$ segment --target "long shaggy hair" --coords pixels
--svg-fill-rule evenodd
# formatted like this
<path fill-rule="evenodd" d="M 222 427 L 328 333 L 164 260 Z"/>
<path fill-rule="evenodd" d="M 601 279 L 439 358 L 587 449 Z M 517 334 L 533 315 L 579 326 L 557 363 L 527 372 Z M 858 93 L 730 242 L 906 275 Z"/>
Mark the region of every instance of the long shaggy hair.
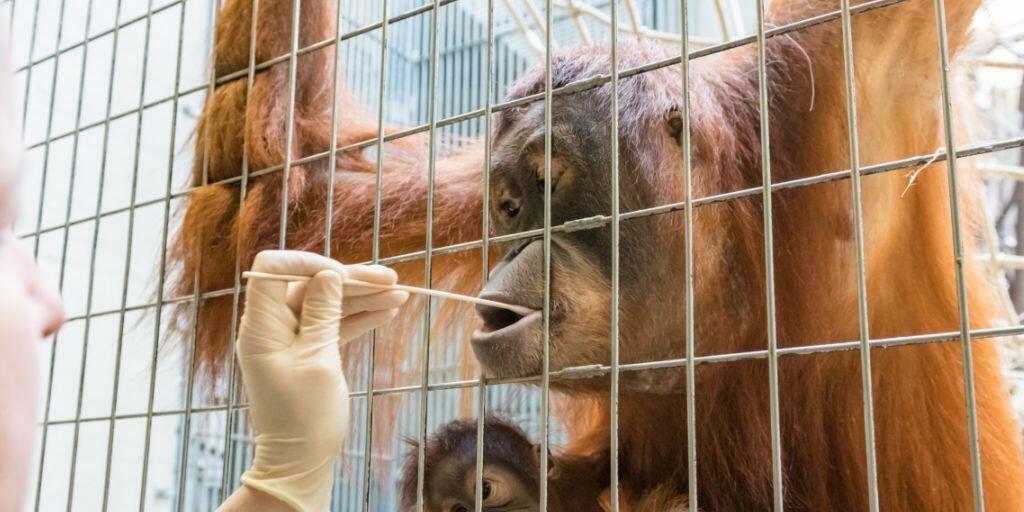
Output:
<path fill-rule="evenodd" d="M 206 101 L 197 132 L 191 196 L 169 255 L 176 271 L 170 294 L 192 294 L 196 275 L 202 293 L 231 288 L 258 251 L 278 247 L 282 204 L 287 210 L 286 248 L 324 252 L 346 263 L 368 261 L 373 256 L 374 209 L 380 194 L 380 257 L 409 255 L 395 266 L 405 283 L 426 284 L 420 252 L 426 247 L 427 140 L 421 135 L 387 141 L 379 191 L 374 163 L 362 149 L 337 152 L 335 160 L 308 157 L 377 137 L 376 123 L 342 86 L 335 90 L 335 44 L 298 55 L 292 125 L 288 125 L 290 95 L 287 60 L 256 73 L 250 91 L 244 78 L 219 85 Z M 960 344 L 940 343 L 872 351 L 878 482 L 882 508 L 896 510 L 961 510 L 970 507 L 972 493 Z M 864 234 L 871 339 L 958 330 L 959 321 L 945 164 L 934 164 L 921 174 L 907 195 L 905 177 L 891 172 L 864 178 Z M 866 509 L 867 483 L 860 359 L 856 352 L 837 352 L 783 358 L 779 365 L 784 487 L 789 508 L 812 510 Z M 778 191 L 773 195 L 778 344 L 789 347 L 859 339 L 858 308 L 849 182 L 830 182 Z M 930 0 L 910 0 L 856 17 L 853 26 L 862 166 L 934 152 L 942 143 L 934 20 Z M 832 21 L 768 41 L 768 87 L 772 182 L 779 182 L 849 167 L 840 22 Z M 700 365 L 697 400 L 699 506 L 705 510 L 759 510 L 771 507 L 772 486 L 767 367 L 761 360 Z M 719 288 L 698 297 L 698 355 L 764 350 L 766 338 L 762 212 L 759 192 L 700 210 L 696 216 L 697 284 Z M 704 197 L 761 186 L 760 114 L 755 49 L 747 46 L 713 60 L 693 62 L 690 93 L 695 191 Z M 670 510 L 686 504 L 686 422 L 682 381 L 666 379 L 660 394 L 622 395 L 619 423 L 624 507 Z M 683 99 L 677 66 L 625 78 L 619 85 L 621 150 L 659 199 L 681 199 L 681 154 L 663 133 L 662 115 Z M 973 360 L 986 504 L 991 511 L 1024 508 L 1024 476 L 1018 427 L 1012 419 L 993 341 L 976 341 Z M 472 242 L 481 238 L 483 163 L 481 146 L 474 145 L 437 161 L 432 247 Z M 289 51 L 293 1 L 263 0 L 254 14 L 250 0 L 228 0 L 218 18 L 215 67 L 218 77 L 247 67 L 252 20 L 257 22 L 255 57 L 261 63 Z M 232 296 L 216 295 L 200 302 L 195 343 L 197 374 L 206 383 L 221 379 L 231 348 Z M 395 323 L 379 331 L 374 387 L 409 384 L 413 338 L 422 331 L 423 302 L 413 301 Z M 566 453 L 592 453 L 609 444 L 607 396 L 592 393 L 560 396 L 572 439 Z M 473 295 L 489 265 L 477 248 L 434 255 L 431 286 Z M 609 72 L 606 50 L 587 46 L 557 53 L 551 81 L 557 86 Z M 299 44 L 302 48 L 335 37 L 334 0 L 301 0 Z M 996 323 L 994 287 L 969 258 L 964 264 L 972 329 Z M 443 305 L 430 326 L 440 344 L 462 340 L 473 319 L 466 307 Z M 838 8 L 830 0 L 774 0 L 767 17 L 778 26 Z M 946 0 L 951 54 L 960 50 L 979 0 Z M 633 67 L 668 55 L 651 44 L 622 45 L 619 65 Z M 511 88 L 511 99 L 543 91 L 543 70 L 534 68 Z M 364 361 L 366 343 L 351 343 L 342 351 L 350 372 Z M 646 343 L 682 354 L 683 333 L 673 339 L 650 339 Z M 681 253 L 665 255 L 665 276 L 680 275 Z M 516 114 L 514 109 L 496 116 L 495 131 L 499 136 Z M 662 223 L 681 237 L 680 216 L 666 216 Z M 606 107 L 611 87 L 599 88 L 597 109 Z M 969 162 L 961 162 L 961 186 L 970 187 Z M 977 206 L 965 203 L 966 225 L 976 221 Z M 287 158 L 300 162 L 285 173 L 278 169 Z M 337 102 L 337 141 L 330 115 Z M 475 368 L 468 360 L 460 370 L 469 377 Z M 667 300 L 665 306 L 682 310 L 681 302 Z M 385 419 L 375 435 L 390 430 Z M 288 197 L 281 197 L 286 173 Z"/>

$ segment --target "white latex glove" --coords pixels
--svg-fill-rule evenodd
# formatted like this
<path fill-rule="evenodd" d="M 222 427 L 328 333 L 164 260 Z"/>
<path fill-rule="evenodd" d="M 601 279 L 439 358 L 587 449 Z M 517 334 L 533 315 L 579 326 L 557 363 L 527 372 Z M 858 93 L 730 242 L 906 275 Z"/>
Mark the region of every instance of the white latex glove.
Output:
<path fill-rule="evenodd" d="M 349 418 L 348 388 L 342 370 L 338 346 L 395 317 L 397 308 L 409 298 L 406 292 L 356 289 L 343 290 L 343 280 L 351 278 L 380 284 L 395 284 L 397 277 L 393 270 L 380 266 L 346 265 L 317 254 L 297 251 L 263 251 L 256 256 L 251 270 L 265 273 L 313 276 L 310 281 L 303 283 L 251 278 L 247 283 L 246 304 L 239 331 L 236 350 L 256 434 L 254 464 L 241 478 L 243 484 L 268 494 L 300 511 L 323 511 L 328 509 L 334 477 L 334 461 L 341 448 Z"/>

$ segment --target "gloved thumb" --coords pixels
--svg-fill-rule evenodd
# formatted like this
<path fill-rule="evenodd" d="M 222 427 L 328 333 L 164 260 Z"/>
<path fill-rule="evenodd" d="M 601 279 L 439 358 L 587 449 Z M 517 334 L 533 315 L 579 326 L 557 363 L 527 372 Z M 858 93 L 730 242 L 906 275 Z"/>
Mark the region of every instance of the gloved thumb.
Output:
<path fill-rule="evenodd" d="M 328 336 L 337 336 L 342 313 L 342 294 L 344 276 L 336 270 L 321 270 L 309 282 L 303 301 L 300 322 L 300 330 L 301 338 L 310 341 L 326 341 Z"/>

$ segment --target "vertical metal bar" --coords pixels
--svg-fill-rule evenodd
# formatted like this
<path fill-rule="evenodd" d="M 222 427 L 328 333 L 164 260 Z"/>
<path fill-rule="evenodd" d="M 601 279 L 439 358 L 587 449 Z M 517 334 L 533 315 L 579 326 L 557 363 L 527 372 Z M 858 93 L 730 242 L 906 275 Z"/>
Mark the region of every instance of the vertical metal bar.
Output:
<path fill-rule="evenodd" d="M 842 37 L 845 68 L 845 90 L 850 160 L 853 216 L 854 216 L 855 252 L 856 262 L 862 386 L 862 396 L 865 432 L 865 445 L 869 511 L 878 512 L 877 479 L 874 426 L 870 338 L 867 295 L 866 270 L 863 231 L 863 206 L 860 170 L 855 71 L 850 10 L 850 0 L 841 0 Z"/>
<path fill-rule="evenodd" d="M 612 0 L 610 4 L 611 10 L 610 23 L 611 107 L 610 134 L 611 160 L 611 300 L 610 313 L 611 340 L 610 429 L 610 470 L 611 512 L 619 511 L 619 441 L 618 437 L 619 411 L 619 286 L 620 226 L 619 181 L 618 56 L 617 52 L 618 14 L 618 0 Z M 636 24 L 635 14 L 630 10 L 631 17 Z M 545 174 L 546 179 L 550 168 L 547 166 Z M 552 181 L 547 178 L 544 183 Z"/>
<path fill-rule="evenodd" d="M 99 174 L 99 182 L 91 256 L 86 315 L 90 314 L 95 267 L 95 256 L 98 237 L 102 199 L 102 192 L 105 182 L 105 174 L 109 140 L 109 136 L 112 108 L 114 79 L 117 62 L 116 58 L 119 39 L 120 27 L 116 25 L 113 32 L 112 59 L 108 81 L 108 94 L 103 133 L 102 152 Z M 119 384 L 125 320 L 125 315 L 123 311 L 119 316 L 118 333 L 116 344 L 114 362 L 114 372 L 111 391 L 111 399 L 110 412 L 111 422 L 108 434 L 104 475 L 103 507 L 105 511 L 109 502 L 109 494 L 113 446 L 116 424 L 115 418 Z M 120 16 L 121 0 L 118 0 L 115 12 L 115 25 Z"/>
<path fill-rule="evenodd" d="M 695 352 L 693 242 L 693 203 L 690 123 L 689 78 L 688 0 L 680 0 L 680 41 L 682 97 L 680 102 L 681 128 L 681 150 L 685 207 L 684 212 L 684 281 L 686 377 L 686 402 L 688 473 L 688 507 L 691 512 L 698 511 L 697 460 L 696 411 L 695 390 Z"/>
<path fill-rule="evenodd" d="M 297 64 L 297 55 L 299 40 L 301 0 L 293 0 L 291 43 L 289 55 L 289 81 L 288 88 L 289 94 L 286 125 L 286 142 L 284 150 L 284 159 L 282 173 L 282 190 L 279 235 L 279 249 L 285 249 L 286 245 L 288 214 L 288 184 L 292 159 L 294 128 Z"/>
<path fill-rule="evenodd" d="M 453 84 L 453 78 L 456 71 L 455 63 L 457 56 L 453 49 L 457 43 L 457 29 L 453 15 L 454 9 L 445 10 L 443 36 L 445 51 L 441 53 L 440 75 L 446 85 Z M 440 97 L 440 107 L 439 116 L 443 118 L 449 116 L 455 109 L 455 104 L 453 92 L 454 86 L 449 86 L 442 89 Z M 455 127 L 450 125 L 441 128 L 441 141 L 450 140 Z"/>
<path fill-rule="evenodd" d="M 428 143 L 428 190 L 425 235 L 425 262 L 424 273 L 425 287 L 430 288 L 432 283 L 431 268 L 432 261 L 433 207 L 434 199 L 436 152 L 436 88 L 438 77 L 438 38 L 440 9 L 439 0 L 433 0 L 432 21 L 432 29 L 430 37 L 431 54 L 428 111 L 429 138 Z M 428 398 L 431 313 L 431 297 L 426 295 L 424 313 L 425 340 L 422 356 L 422 381 L 420 401 L 420 418 L 417 478 L 417 512 L 424 512 L 424 467 Z"/>
<path fill-rule="evenodd" d="M 339 72 L 341 35 L 341 0 L 337 0 L 335 7 L 334 20 L 336 27 L 333 44 L 334 48 L 334 58 L 332 83 L 331 136 L 327 166 L 324 172 L 328 184 L 327 197 L 325 203 L 325 224 L 324 253 L 325 257 L 331 257 L 331 250 L 333 219 L 333 203 L 335 195 L 335 181 L 337 141 L 338 115 Z M 335 479 L 332 500 L 331 510 L 335 509 L 340 500 L 340 482 Z M 372 395 L 367 393 L 367 408 L 372 403 Z M 336 457 L 334 471 L 337 475 L 337 469 L 340 462 Z M 386 14 L 381 23 L 386 31 Z M 364 460 L 369 460 L 369 454 L 365 453 Z M 368 482 L 368 473 L 363 480 Z M 374 331 L 370 336 L 376 336 Z"/>
<path fill-rule="evenodd" d="M 33 72 L 34 66 L 32 64 L 37 31 L 40 6 L 41 0 L 36 0 L 28 52 L 25 92 L 25 96 L 23 99 L 23 106 L 21 124 L 21 131 L 22 137 L 24 140 L 27 123 L 27 117 Z M 88 38 L 88 34 L 86 34 L 85 38 Z M 12 19 L 13 17 L 13 8 L 12 10 Z M 38 249 L 38 243 L 35 248 Z M 58 47 L 59 45 L 59 37 L 58 39 Z"/>
<path fill-rule="evenodd" d="M 944 137 L 947 155 L 948 183 L 958 305 L 960 314 L 960 333 L 963 363 L 963 375 L 967 413 L 968 437 L 972 478 L 974 509 L 979 512 L 985 510 L 978 429 L 978 424 L 969 312 L 964 265 L 963 235 L 960 220 L 960 208 L 957 175 L 957 163 L 952 116 L 952 100 L 950 91 L 948 38 L 944 2 L 940 0 L 934 0 L 940 69 Z"/>
<path fill-rule="evenodd" d="M 147 12 L 145 24 L 142 68 L 140 72 L 140 82 L 137 120 L 129 206 L 125 263 L 120 309 L 119 344 L 124 336 L 123 329 L 130 273 L 138 178 L 138 170 L 141 153 L 141 143 L 144 112 L 146 82 L 145 78 L 149 59 L 149 40 L 152 17 L 152 0 L 147 0 Z M 148 463 L 151 432 L 153 407 L 155 396 L 156 371 L 162 304 L 162 290 L 159 290 L 155 311 L 153 348 L 151 353 L 149 401 L 148 399 L 145 445 L 144 449 L 139 503 L 140 511 L 145 509 L 145 495 L 148 472 Z"/>
<path fill-rule="evenodd" d="M 229 376 L 226 409 L 221 487 L 219 495 L 220 502 L 225 501 L 232 490 L 233 477 L 232 473 L 235 445 L 233 433 L 235 426 L 235 406 L 237 375 L 238 368 L 235 355 L 235 346 L 238 329 L 240 297 L 241 293 L 241 255 L 236 250 L 236 256 L 232 297 L 232 320 L 229 338 L 231 346 L 227 363 L 227 372 Z M 246 107 L 250 99 L 254 81 L 256 61 L 255 57 L 257 40 L 259 0 L 252 0 L 248 66 L 246 80 Z M 247 194 L 250 167 L 248 158 L 249 152 L 248 137 L 243 136 L 242 164 L 238 211 L 242 212 Z M 212 80 L 215 73 L 211 73 Z"/>
<path fill-rule="evenodd" d="M 72 152 L 70 160 L 71 165 L 66 203 L 65 217 L 58 284 L 59 289 L 63 290 L 66 273 L 66 266 L 74 187 L 79 139 L 79 127 L 81 120 L 85 72 L 88 62 L 88 46 L 83 47 L 83 57 L 78 90 L 78 104 L 76 108 Z M 77 445 L 78 422 L 81 416 L 82 392 L 87 354 L 87 333 L 83 338 L 82 362 L 80 370 L 79 389 L 75 420 L 75 436 L 73 442 L 73 451 Z M 53 112 L 53 98 L 51 98 L 50 111 L 46 137 L 48 141 L 45 146 L 46 160 L 49 154 Z M 39 214 L 37 225 L 36 248 L 41 237 L 38 233 L 41 223 L 43 208 L 44 188 L 40 193 Z M 57 46 L 58 50 L 62 32 L 64 13 L 64 2 L 62 1 L 59 19 L 60 28 L 58 29 Z M 69 477 L 68 508 L 72 500 L 74 473 L 73 469 Z M 86 35 L 90 29 L 92 0 L 90 0 L 86 20 Z M 59 55 L 55 57 L 54 72 L 54 85 L 59 69 Z M 59 333 L 53 336 L 52 353 L 55 357 Z M 51 366 L 49 378 L 51 387 L 53 367 Z M 40 486 L 42 471 L 42 456 L 40 462 Z M 47 415 L 48 414 L 50 393 L 48 389 Z M 51 91 L 56 97 L 56 92 L 52 87 Z M 44 424 L 44 439 L 47 426 Z M 41 449 L 45 454 L 45 443 Z M 86 327 L 90 319 L 86 317 Z"/>
<path fill-rule="evenodd" d="M 490 227 L 489 206 L 490 201 L 489 190 L 490 183 L 489 174 L 491 163 L 492 108 L 494 25 L 494 9 L 493 0 L 487 0 L 486 53 L 486 70 L 484 95 L 484 160 L 482 194 L 482 221 L 481 242 L 482 286 L 486 286 L 489 275 L 489 231 Z M 483 512 L 483 475 L 485 422 L 487 404 L 487 384 L 485 375 L 481 366 L 479 375 L 475 478 L 474 512 Z"/>
<path fill-rule="evenodd" d="M 539 465 L 540 483 L 539 495 L 541 512 L 547 512 L 548 492 L 548 480 L 547 476 L 549 444 L 549 427 L 550 413 L 549 409 L 550 389 L 550 319 L 551 297 L 551 179 L 544 179 L 543 201 L 543 259 L 544 293 L 542 313 L 543 326 L 541 412 L 541 449 Z M 552 76 L 553 6 L 551 0 L 546 0 L 545 25 L 545 48 L 544 63 L 545 67 L 544 102 L 544 167 L 545 177 L 549 175 L 551 167 L 552 143 Z"/>
<path fill-rule="evenodd" d="M 372 261 L 375 265 L 380 259 L 380 240 L 382 197 L 382 177 L 385 148 L 383 143 L 384 133 L 385 94 L 387 86 L 388 18 L 388 0 L 383 0 L 382 7 L 380 62 L 380 78 L 378 96 L 378 114 L 376 163 L 372 253 Z M 370 511 L 372 466 L 373 397 L 377 332 L 376 328 L 371 331 L 368 349 L 366 411 L 364 430 L 365 434 L 363 470 L 363 511 Z"/>
<path fill-rule="evenodd" d="M 764 244 L 766 294 L 766 306 L 768 349 L 770 409 L 770 421 L 772 452 L 773 494 L 774 508 L 777 512 L 783 510 L 783 482 L 781 456 L 781 441 L 779 409 L 777 336 L 776 327 L 772 208 L 770 146 L 770 115 L 768 103 L 764 0 L 756 0 L 757 10 L 757 65 L 759 100 L 760 125 L 761 163 L 762 168 Z"/>
<path fill-rule="evenodd" d="M 325 206 L 324 257 L 331 257 L 331 251 L 333 219 L 333 202 L 335 194 L 335 185 L 334 172 L 336 171 L 337 153 L 338 119 L 338 101 L 340 74 L 340 51 L 342 30 L 341 15 L 342 0 L 337 0 L 336 5 L 335 18 L 336 30 L 333 44 L 334 48 L 334 59 L 332 87 L 331 130 L 327 168 L 325 172 L 328 188 Z M 383 24 L 382 30 L 386 31 L 386 4 Z"/>
<path fill-rule="evenodd" d="M 168 159 L 167 180 L 165 186 L 164 217 L 161 245 L 159 295 L 161 301 L 164 288 L 167 245 L 169 235 L 171 214 L 170 202 L 173 186 L 173 175 L 177 122 L 184 29 L 185 11 L 186 6 L 182 4 L 179 18 L 178 43 L 175 68 L 175 82 L 170 131 L 171 135 Z M 177 511 L 183 510 L 187 491 L 186 480 L 190 439 L 191 414 L 195 369 L 195 349 L 198 336 L 198 321 L 199 301 L 197 296 L 194 300 L 193 317 L 193 338 L 190 346 L 186 376 L 188 380 L 185 398 L 185 408 L 184 423 L 182 427 L 182 449 L 179 466 L 177 501 Z M 154 345 L 157 346 L 160 337 L 161 323 L 155 324 L 156 334 Z M 198 272 L 197 272 L 194 292 L 199 293 Z M 230 407 L 225 413 L 230 416 Z M 154 365 L 153 372 L 157 370 Z"/>
<path fill-rule="evenodd" d="M 111 111 L 114 70 L 116 66 L 116 54 L 118 33 L 116 29 L 113 36 L 113 47 L 112 62 L 108 87 L 108 102 L 106 112 L 106 122 L 104 126 L 104 146 L 97 191 L 96 211 L 90 260 L 89 282 L 87 286 L 86 321 L 89 321 L 92 305 L 92 294 L 94 282 L 97 240 L 100 221 L 99 215 L 101 210 L 106 160 L 106 145 Z M 58 346 L 58 336 L 55 335 L 52 347 L 47 396 L 45 409 L 40 460 L 38 471 L 35 508 L 39 510 L 41 495 L 43 470 L 45 465 L 46 445 L 49 427 L 49 415 L 52 395 L 54 364 Z M 68 503 L 70 504 L 73 489 L 69 489 Z M 80 130 L 80 117 L 76 122 L 76 130 Z M 80 406 L 76 414 L 76 420 L 80 418 Z M 83 57 L 83 73 L 87 63 Z M 85 346 L 83 346 L 83 362 L 85 358 Z M 121 5 L 119 0 L 117 5 L 118 13 Z M 81 93 L 78 101 L 81 103 Z M 70 206 L 67 212 L 70 216 Z M 72 476 L 68 481 L 74 481 Z M 69 196 L 73 192 L 69 189 Z"/>
<path fill-rule="evenodd" d="M 207 99 L 212 97 L 216 87 L 215 56 L 215 44 L 212 43 L 215 37 L 217 16 L 219 9 L 220 0 L 210 0 L 212 12 L 211 17 L 210 51 L 209 62 L 210 67 L 209 74 L 209 79 L 206 85 L 207 89 L 206 96 Z M 204 144 L 203 160 L 200 185 L 204 186 L 209 183 L 209 153 Z"/>
<path fill-rule="evenodd" d="M 49 161 L 55 104 L 57 80 L 61 55 L 58 51 L 63 30 L 63 24 L 65 5 L 65 0 L 61 0 L 57 21 L 57 35 L 54 50 L 55 55 L 50 89 L 51 95 L 49 103 L 45 136 L 43 165 L 39 193 L 38 207 L 35 233 L 40 233 L 42 226 L 42 221 L 44 213 L 44 202 L 49 168 Z M 34 241 L 34 256 L 38 257 L 41 236 L 35 236 Z M 27 85 L 25 101 L 27 102 L 30 94 L 30 90 Z M 28 112 L 27 103 L 23 116 Z M 38 13 L 38 0 L 37 1 L 37 17 Z M 24 119 L 22 128 L 24 131 Z M 83 362 L 85 356 L 83 351 Z"/>

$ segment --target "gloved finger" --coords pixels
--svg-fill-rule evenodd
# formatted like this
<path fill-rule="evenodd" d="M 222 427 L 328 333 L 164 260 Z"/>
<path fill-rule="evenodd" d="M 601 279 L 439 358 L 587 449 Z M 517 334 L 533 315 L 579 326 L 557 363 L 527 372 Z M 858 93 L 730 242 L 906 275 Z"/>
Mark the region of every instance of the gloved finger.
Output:
<path fill-rule="evenodd" d="M 398 308 L 375 311 L 369 311 L 342 318 L 339 331 L 342 342 L 346 342 L 359 337 L 374 328 L 384 324 L 394 318 L 398 313 Z"/>
<path fill-rule="evenodd" d="M 309 282 L 302 304 L 300 323 L 300 339 L 317 342 L 324 342 L 337 339 L 336 334 L 341 317 L 342 295 L 342 278 L 335 270 L 321 270 Z"/>
<path fill-rule="evenodd" d="M 339 273 L 343 279 L 346 275 L 345 267 L 340 262 L 315 253 L 287 250 L 267 250 L 257 254 L 253 262 L 252 269 L 254 271 L 272 274 L 278 274 L 311 276 L 322 270 L 331 269 Z M 247 304 L 252 300 L 265 300 L 277 303 L 286 303 L 288 288 L 288 282 L 270 279 L 252 279 L 247 282 L 247 290 L 256 293 L 247 294 Z"/>
<path fill-rule="evenodd" d="M 379 265 L 348 265 L 345 267 L 348 272 L 348 279 L 361 281 L 383 285 L 392 285 L 397 283 L 397 273 L 392 269 Z M 352 296 L 367 295 L 380 292 L 380 288 L 375 288 L 364 287 L 353 284 L 347 284 L 345 287 L 345 296 Z"/>
<path fill-rule="evenodd" d="M 366 311 L 376 311 L 397 308 L 406 302 L 410 295 L 404 291 L 393 290 L 391 291 L 384 291 L 368 295 L 356 296 L 345 296 L 343 301 L 342 310 L 342 314 L 346 316 L 351 316 Z"/>
<path fill-rule="evenodd" d="M 246 295 L 246 308 L 241 319 L 236 349 L 239 356 L 255 355 L 278 351 L 287 348 L 291 343 L 298 326 L 298 319 L 290 310 L 279 303 L 264 299 L 257 298 L 253 295 L 260 292 L 249 289 Z"/>
<path fill-rule="evenodd" d="M 298 317 L 302 309 L 303 300 L 304 300 L 309 283 L 309 281 L 298 281 L 294 282 L 288 283 L 286 295 L 286 303 L 293 313 Z"/>
<path fill-rule="evenodd" d="M 343 275 L 346 268 L 342 263 L 319 254 L 305 251 L 285 250 L 269 250 L 258 253 L 253 262 L 252 270 L 265 273 L 309 276 L 311 277 L 322 270 L 331 269 Z"/>

